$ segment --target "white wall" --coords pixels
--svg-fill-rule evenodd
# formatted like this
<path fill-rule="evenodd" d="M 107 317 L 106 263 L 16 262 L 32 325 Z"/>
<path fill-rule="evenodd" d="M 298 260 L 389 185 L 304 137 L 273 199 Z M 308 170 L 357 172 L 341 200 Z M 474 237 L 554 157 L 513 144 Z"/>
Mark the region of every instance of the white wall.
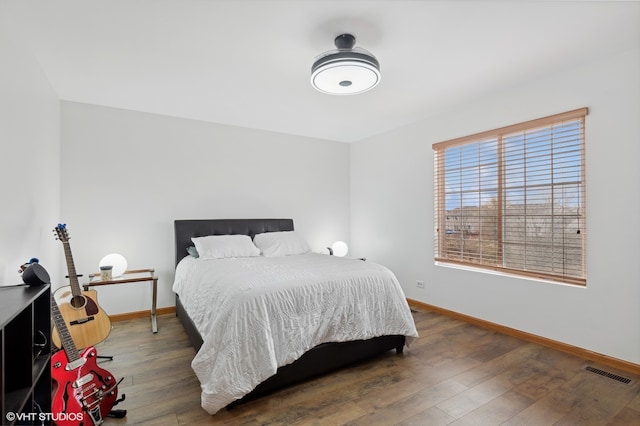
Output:
<path fill-rule="evenodd" d="M 640 51 L 634 50 L 511 89 L 480 101 L 377 137 L 351 145 L 352 212 L 351 227 L 354 253 L 387 265 L 396 273 L 408 297 L 427 303 L 632 362 L 640 363 L 640 115 Z M 433 260 L 433 143 L 561 112 L 585 106 L 590 108 L 586 123 L 587 229 L 588 284 L 585 288 L 435 266 Z M 425 290 L 416 288 L 415 280 L 426 280 Z"/>
<path fill-rule="evenodd" d="M 59 181 L 60 177 L 60 103 L 44 74 L 20 38 L 18 30 L 10 20 L 4 4 L 0 4 L 0 140 L 0 285 L 9 285 L 23 283 L 18 271 L 19 266 L 32 257 L 38 257 L 51 276 L 59 275 L 60 248 L 51 231 L 55 227 L 60 207 Z"/>
<path fill-rule="evenodd" d="M 349 239 L 349 148 L 346 144 L 91 105 L 62 102 L 62 213 L 59 221 L 67 224 L 71 237 L 70 243 L 77 272 L 86 275 L 96 271 L 99 260 L 107 253 L 118 252 L 127 257 L 130 269 L 155 268 L 159 276 L 158 307 L 174 306 L 174 296 L 171 290 L 174 268 L 174 247 L 173 220 L 179 219 L 224 218 L 293 218 L 295 227 L 307 240 L 314 251 L 321 251 L 336 239 Z M 99 288 L 99 302 L 108 314 L 138 311 L 150 308 L 150 284 L 129 284 Z"/>

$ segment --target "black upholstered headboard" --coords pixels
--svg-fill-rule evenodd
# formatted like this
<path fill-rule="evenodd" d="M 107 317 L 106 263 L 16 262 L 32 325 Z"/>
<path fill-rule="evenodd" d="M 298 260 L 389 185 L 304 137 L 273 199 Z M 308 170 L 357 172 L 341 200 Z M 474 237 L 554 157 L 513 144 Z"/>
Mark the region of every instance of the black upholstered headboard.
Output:
<path fill-rule="evenodd" d="M 266 232 L 287 231 L 294 231 L 293 219 L 199 219 L 195 220 L 174 220 L 176 252 L 176 264 L 189 253 L 185 250 L 193 244 L 190 238 L 212 235 L 224 235 L 239 234 L 248 235 L 252 238 L 257 234 Z"/>

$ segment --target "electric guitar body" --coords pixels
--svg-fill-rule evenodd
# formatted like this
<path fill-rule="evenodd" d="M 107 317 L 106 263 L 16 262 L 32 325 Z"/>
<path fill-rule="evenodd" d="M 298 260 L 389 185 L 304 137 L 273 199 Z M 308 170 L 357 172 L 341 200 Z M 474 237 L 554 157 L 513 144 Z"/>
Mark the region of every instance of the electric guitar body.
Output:
<path fill-rule="evenodd" d="M 97 365 L 97 353 L 95 348 L 90 346 L 79 353 L 79 357 L 75 362 L 70 362 L 64 350 L 57 351 L 51 358 L 53 388 L 52 413 L 56 413 L 55 424 L 61 426 L 97 425 L 102 423 L 116 402 L 117 396 L 117 381 L 109 372 Z"/>
<path fill-rule="evenodd" d="M 52 294 L 51 299 L 51 317 L 60 334 L 62 341 L 62 349 L 54 353 L 51 358 L 51 375 L 53 383 L 52 412 L 56 426 L 97 426 L 103 423 L 104 419 L 117 403 L 118 383 L 111 373 L 97 365 L 98 356 L 95 348 L 90 346 L 79 352 L 63 319 L 61 312 Z"/>
<path fill-rule="evenodd" d="M 70 285 L 59 289 L 55 292 L 54 297 L 69 332 L 78 348 L 84 348 L 95 345 L 106 339 L 111 330 L 111 322 L 108 316 L 97 302 L 97 294 L 96 290 L 81 291 L 70 247 L 68 231 L 65 224 L 59 224 L 54 230 L 57 237 L 63 244 L 67 266 Z M 52 332 L 52 341 L 56 347 L 62 348 L 57 325 Z"/>

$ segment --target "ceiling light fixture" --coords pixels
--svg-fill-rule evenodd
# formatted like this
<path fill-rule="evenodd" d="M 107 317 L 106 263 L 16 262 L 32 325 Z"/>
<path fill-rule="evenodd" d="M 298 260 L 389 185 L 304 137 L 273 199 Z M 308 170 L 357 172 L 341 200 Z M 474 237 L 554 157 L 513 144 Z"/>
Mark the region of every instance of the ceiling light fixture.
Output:
<path fill-rule="evenodd" d="M 350 34 L 342 34 L 335 38 L 335 45 L 337 49 L 326 52 L 316 57 L 312 67 L 311 84 L 320 92 L 336 95 L 348 95 L 361 93 L 370 90 L 380 82 L 380 66 L 378 60 L 369 52 L 360 48 L 355 48 L 355 37 Z"/>

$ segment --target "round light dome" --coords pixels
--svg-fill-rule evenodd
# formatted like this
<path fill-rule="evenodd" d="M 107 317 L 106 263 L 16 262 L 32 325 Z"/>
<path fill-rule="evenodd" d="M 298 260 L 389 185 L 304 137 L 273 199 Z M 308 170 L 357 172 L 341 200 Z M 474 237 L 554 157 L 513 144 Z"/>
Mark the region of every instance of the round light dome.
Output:
<path fill-rule="evenodd" d="M 342 34 L 335 39 L 337 50 L 327 52 L 317 57 L 312 66 L 311 83 L 320 92 L 337 95 L 345 95 L 361 93 L 369 90 L 376 86 L 380 81 L 379 63 L 375 57 L 364 49 L 354 48 L 355 38 L 349 34 Z"/>
<path fill-rule="evenodd" d="M 348 250 L 348 248 L 347 244 L 342 241 L 337 241 L 332 244 L 333 255 L 339 257 L 343 257 L 347 254 Z"/>
<path fill-rule="evenodd" d="M 112 266 L 112 274 L 113 278 L 119 277 L 123 275 L 127 268 L 127 262 L 125 257 L 116 253 L 112 253 L 105 256 L 101 259 L 99 263 L 99 267 L 106 266 Z"/>

